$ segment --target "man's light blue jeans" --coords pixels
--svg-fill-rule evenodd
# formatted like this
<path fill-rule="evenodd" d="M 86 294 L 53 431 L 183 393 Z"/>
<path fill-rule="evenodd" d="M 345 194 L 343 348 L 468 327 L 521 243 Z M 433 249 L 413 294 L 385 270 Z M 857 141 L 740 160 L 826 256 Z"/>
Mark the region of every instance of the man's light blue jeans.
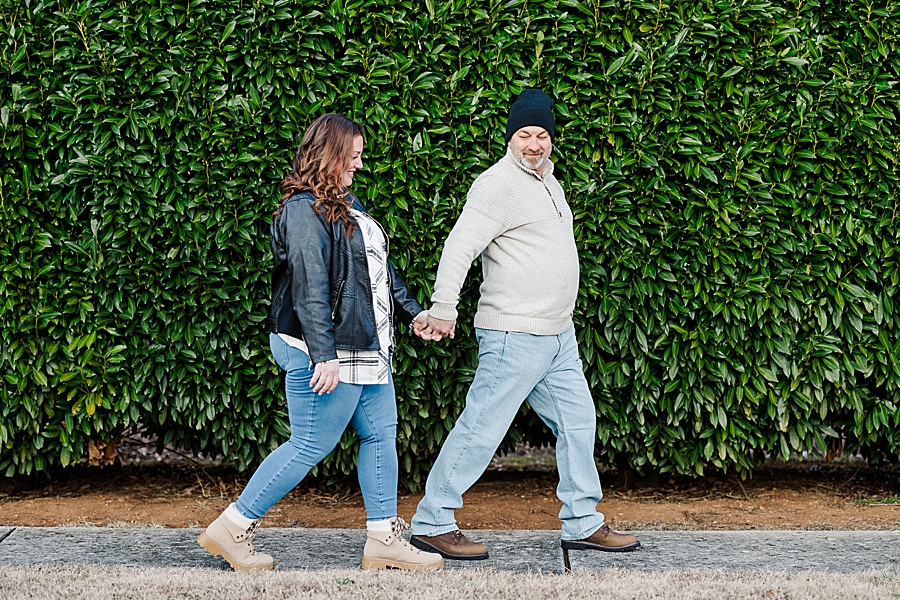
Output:
<path fill-rule="evenodd" d="M 381 385 L 356 385 L 342 382 L 329 394 L 316 395 L 309 386 L 313 372 L 308 354 L 288 345 L 277 334 L 270 334 L 270 346 L 275 360 L 286 373 L 285 386 L 291 429 L 291 435 L 287 442 L 275 449 L 260 465 L 235 503 L 237 510 L 247 518 L 258 519 L 305 477 L 309 470 L 334 448 L 349 423 L 359 434 L 358 474 L 368 520 L 382 520 L 397 516 L 398 465 L 396 450 L 396 434 L 397 416 L 393 380 Z"/>
<path fill-rule="evenodd" d="M 593 454 L 596 431 L 596 411 L 582 368 L 573 327 L 559 335 L 543 335 L 476 329 L 479 346 L 479 361 L 473 382 L 467 394 L 465 408 L 443 446 L 426 482 L 426 490 L 411 524 L 413 535 L 434 536 L 456 530 L 455 510 L 462 506 L 462 494 L 477 481 L 489 464 L 526 396 L 532 407 L 557 437 L 556 454 L 560 480 L 556 493 L 563 504 L 559 517 L 563 521 L 561 539 L 576 540 L 588 537 L 604 524 L 604 515 L 595 509 L 602 493 Z"/>

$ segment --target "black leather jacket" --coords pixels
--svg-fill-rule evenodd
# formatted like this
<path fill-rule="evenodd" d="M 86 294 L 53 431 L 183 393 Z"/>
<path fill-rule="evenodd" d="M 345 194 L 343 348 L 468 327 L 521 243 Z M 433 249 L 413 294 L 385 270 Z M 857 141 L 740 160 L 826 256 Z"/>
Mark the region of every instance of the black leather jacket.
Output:
<path fill-rule="evenodd" d="M 311 360 L 315 364 L 337 358 L 336 349 L 355 350 L 380 350 L 376 327 L 370 281 L 363 238 L 358 229 L 351 239 L 347 238 L 344 222 L 326 223 L 324 217 L 313 209 L 314 196 L 307 192 L 293 196 L 285 202 L 282 212 L 269 225 L 274 261 L 272 287 L 273 291 L 270 317 L 271 331 L 304 339 L 308 347 Z M 389 262 L 393 311 L 407 325 L 423 310 Z M 354 209 L 365 212 L 358 198 L 351 195 Z"/>

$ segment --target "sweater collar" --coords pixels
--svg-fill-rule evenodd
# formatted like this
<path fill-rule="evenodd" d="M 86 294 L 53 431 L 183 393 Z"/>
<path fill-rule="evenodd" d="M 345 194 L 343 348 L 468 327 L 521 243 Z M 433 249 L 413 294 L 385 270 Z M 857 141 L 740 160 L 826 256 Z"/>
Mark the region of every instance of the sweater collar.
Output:
<path fill-rule="evenodd" d="M 543 171 L 543 176 L 538 175 L 537 171 L 527 168 L 514 158 L 512 149 L 507 145 L 507 152 L 504 158 L 507 159 L 522 171 L 531 175 L 540 180 L 545 179 L 553 173 L 554 169 L 554 163 L 549 158 L 546 162 Z"/>

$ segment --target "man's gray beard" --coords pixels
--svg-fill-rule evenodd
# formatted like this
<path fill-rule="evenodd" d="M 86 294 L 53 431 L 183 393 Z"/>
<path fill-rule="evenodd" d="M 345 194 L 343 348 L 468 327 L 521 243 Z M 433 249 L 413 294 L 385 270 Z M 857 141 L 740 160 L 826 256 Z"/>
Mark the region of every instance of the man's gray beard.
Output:
<path fill-rule="evenodd" d="M 552 151 L 552 147 L 551 150 L 542 155 L 539 159 L 538 158 L 535 165 L 535 159 L 528 159 L 524 156 L 524 152 L 518 162 L 527 169 L 535 171 L 543 166 L 546 161 L 549 157 Z"/>

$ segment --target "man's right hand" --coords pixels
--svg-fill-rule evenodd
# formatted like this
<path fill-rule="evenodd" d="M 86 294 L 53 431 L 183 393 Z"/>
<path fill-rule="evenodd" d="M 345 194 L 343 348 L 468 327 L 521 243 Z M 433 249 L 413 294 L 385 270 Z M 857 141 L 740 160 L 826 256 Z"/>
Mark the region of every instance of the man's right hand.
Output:
<path fill-rule="evenodd" d="M 452 339 L 455 337 L 455 330 L 456 320 L 446 320 L 435 318 L 429 314 L 427 318 L 425 330 L 427 332 L 431 335 L 440 339 L 444 337 L 448 337 Z"/>

